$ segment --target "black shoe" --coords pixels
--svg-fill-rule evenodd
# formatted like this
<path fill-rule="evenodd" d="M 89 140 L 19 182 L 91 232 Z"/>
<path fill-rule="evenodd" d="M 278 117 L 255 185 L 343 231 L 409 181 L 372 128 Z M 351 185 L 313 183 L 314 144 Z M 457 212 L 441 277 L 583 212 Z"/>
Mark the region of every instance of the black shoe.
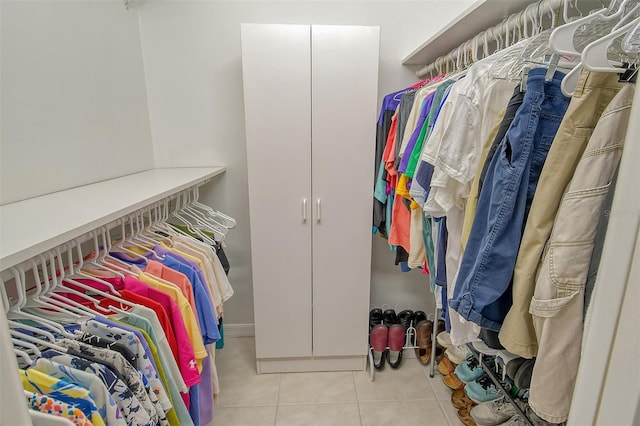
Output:
<path fill-rule="evenodd" d="M 400 320 L 397 315 L 394 309 L 388 309 L 383 312 L 383 324 L 387 325 L 388 327 L 394 324 L 400 324 Z"/>
<path fill-rule="evenodd" d="M 406 332 L 407 329 L 411 326 L 415 316 L 414 312 L 411 310 L 404 310 L 397 314 L 400 321 Z"/>
<path fill-rule="evenodd" d="M 427 316 L 425 312 L 423 311 L 415 311 L 414 315 L 413 324 L 414 328 L 419 322 L 423 321 L 425 321 L 427 320 Z"/>
<path fill-rule="evenodd" d="M 370 311 L 369 316 L 369 330 L 373 329 L 376 325 L 381 324 L 382 324 L 383 315 L 382 314 L 382 310 L 379 308 L 375 308 Z"/>

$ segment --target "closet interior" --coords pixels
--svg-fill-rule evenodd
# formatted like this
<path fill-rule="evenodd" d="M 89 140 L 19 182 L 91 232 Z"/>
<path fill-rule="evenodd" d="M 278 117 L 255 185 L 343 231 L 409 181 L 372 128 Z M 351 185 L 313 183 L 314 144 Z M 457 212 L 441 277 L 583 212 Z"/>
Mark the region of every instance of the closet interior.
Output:
<path fill-rule="evenodd" d="M 639 106 L 635 90 L 640 54 L 640 0 L 484 0 L 409 2 L 147 2 L 143 0 L 32 2 L 0 2 L 2 118 L 0 201 L 0 311 L 1 343 L 0 425 L 222 425 L 216 418 L 226 372 L 215 363 L 229 338 L 255 338 L 255 375 L 342 372 L 365 375 L 370 388 L 385 393 L 383 376 L 414 362 L 449 388 L 457 416 L 448 423 L 472 425 L 638 424 L 640 409 L 639 370 L 638 295 L 640 238 Z M 279 401 L 271 419 L 253 418 L 251 425 L 279 424 Z M 364 414 L 357 398 L 358 424 L 382 424 Z"/>

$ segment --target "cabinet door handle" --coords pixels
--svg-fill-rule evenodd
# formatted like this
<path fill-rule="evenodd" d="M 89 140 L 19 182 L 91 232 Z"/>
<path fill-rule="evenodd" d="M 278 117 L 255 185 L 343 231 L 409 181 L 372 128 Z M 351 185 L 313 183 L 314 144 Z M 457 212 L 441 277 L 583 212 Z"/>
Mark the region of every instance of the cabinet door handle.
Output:
<path fill-rule="evenodd" d="M 317 222 L 320 223 L 321 219 L 321 200 L 319 199 L 317 199 Z"/>
<path fill-rule="evenodd" d="M 305 197 L 302 201 L 302 219 L 303 223 L 306 223 L 307 219 L 307 200 Z"/>

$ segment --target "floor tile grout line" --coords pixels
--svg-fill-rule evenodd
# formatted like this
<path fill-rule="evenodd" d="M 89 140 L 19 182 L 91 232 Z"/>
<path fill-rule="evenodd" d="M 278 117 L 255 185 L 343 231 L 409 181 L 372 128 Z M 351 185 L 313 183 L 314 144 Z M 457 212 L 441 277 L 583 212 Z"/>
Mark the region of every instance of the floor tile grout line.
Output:
<path fill-rule="evenodd" d="M 278 372 L 278 388 L 276 398 L 276 409 L 274 419 L 274 426 L 278 425 L 277 424 L 278 415 L 279 411 L 280 403 L 280 395 L 282 378 L 282 374 Z"/>
<path fill-rule="evenodd" d="M 352 371 L 352 378 L 354 386 L 355 396 L 356 394 L 356 403 L 358 412 L 359 420 L 361 426 L 364 426 L 362 418 L 362 415 L 360 407 L 360 401 L 359 396 L 358 389 L 355 376 L 355 371 Z"/>
<path fill-rule="evenodd" d="M 457 423 L 453 423 L 452 421 L 453 420 L 449 418 L 442 405 L 442 403 L 443 401 L 438 400 L 438 403 L 440 407 L 441 411 L 446 419 L 450 426 L 457 426 Z"/>

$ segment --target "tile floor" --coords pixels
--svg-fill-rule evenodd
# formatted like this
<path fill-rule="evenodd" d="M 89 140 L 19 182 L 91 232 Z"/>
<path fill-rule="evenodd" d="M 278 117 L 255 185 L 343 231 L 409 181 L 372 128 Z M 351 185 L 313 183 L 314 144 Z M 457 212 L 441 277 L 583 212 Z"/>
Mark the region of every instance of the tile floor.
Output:
<path fill-rule="evenodd" d="M 429 379 L 429 366 L 423 366 L 407 351 L 399 369 L 394 370 L 387 366 L 381 371 L 377 371 L 374 382 L 370 382 L 368 371 L 302 373 L 256 374 L 254 337 L 226 338 L 224 349 L 217 352 L 216 359 L 221 389 L 221 393 L 215 408 L 215 420 L 208 426 L 282 426 L 299 425 L 322 426 L 414 426 L 461 425 L 450 402 L 451 391 L 442 383 L 441 376 L 437 372 L 433 379 Z"/>

